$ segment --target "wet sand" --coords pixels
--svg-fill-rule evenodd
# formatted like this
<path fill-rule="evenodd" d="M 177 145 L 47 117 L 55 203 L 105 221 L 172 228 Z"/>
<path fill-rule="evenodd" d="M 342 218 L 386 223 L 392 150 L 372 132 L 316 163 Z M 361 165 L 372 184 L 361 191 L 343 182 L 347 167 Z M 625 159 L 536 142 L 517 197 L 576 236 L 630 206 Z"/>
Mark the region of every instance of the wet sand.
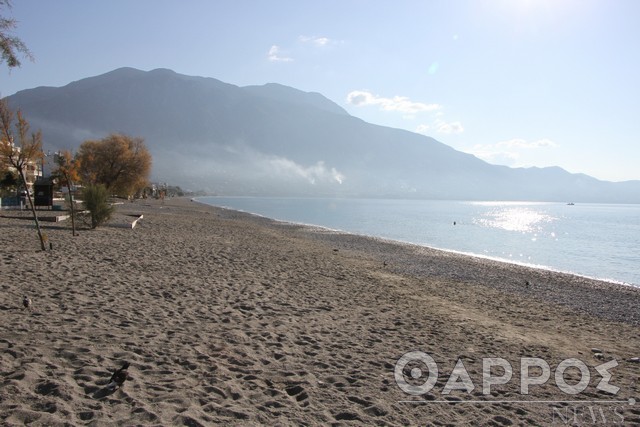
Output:
<path fill-rule="evenodd" d="M 109 225 L 72 236 L 67 222 L 43 224 L 54 250 L 41 253 L 31 221 L 0 217 L 0 290 L 0 425 L 378 425 L 570 425 L 576 415 L 582 424 L 602 423 L 630 425 L 640 423 L 639 396 L 640 364 L 632 360 L 640 355 L 640 289 L 413 246 L 272 221 L 242 213 L 209 207 L 186 199 L 169 199 L 164 202 L 145 200 L 118 206 L 118 214 Z M 423 351 L 435 360 L 440 374 L 433 388 L 422 396 L 406 394 L 395 382 L 394 371 L 399 357 L 410 351 Z M 589 369 L 591 381 L 583 392 L 571 396 L 559 390 L 553 375 L 558 364 L 569 357 L 581 360 Z M 521 394 L 520 361 L 524 356 L 541 358 L 552 367 L 551 377 L 544 385 L 532 385 L 528 395 Z M 493 385 L 489 394 L 483 394 L 483 357 L 503 358 L 513 366 L 513 378 L 505 384 Z M 464 365 L 475 389 L 443 391 L 458 360 Z M 615 359 L 610 383 L 621 389 L 615 394 L 596 389 L 601 377 L 594 367 Z M 111 373 L 125 360 L 130 362 L 129 377 L 121 389 L 107 389 Z M 428 369 L 424 365 L 408 363 L 402 378 L 416 386 L 424 383 Z M 563 376 L 570 385 L 582 378 L 577 368 L 568 368 Z M 123 227 L 133 219 L 125 214 L 145 214 L 134 229 Z M 21 306 L 24 294 L 32 299 L 31 310 Z M 421 368 L 422 377 L 411 379 L 411 368 Z"/>

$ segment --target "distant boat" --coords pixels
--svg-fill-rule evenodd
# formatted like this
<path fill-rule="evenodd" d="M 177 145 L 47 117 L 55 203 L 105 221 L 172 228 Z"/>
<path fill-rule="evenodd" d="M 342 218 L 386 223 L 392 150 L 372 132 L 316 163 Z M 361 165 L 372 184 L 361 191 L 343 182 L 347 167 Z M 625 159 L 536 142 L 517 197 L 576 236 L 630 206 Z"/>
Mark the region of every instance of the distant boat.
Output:
<path fill-rule="evenodd" d="M 576 203 L 570 202 L 568 203 L 567 204 L 567 205 L 572 206 L 576 205 L 574 204 Z"/>

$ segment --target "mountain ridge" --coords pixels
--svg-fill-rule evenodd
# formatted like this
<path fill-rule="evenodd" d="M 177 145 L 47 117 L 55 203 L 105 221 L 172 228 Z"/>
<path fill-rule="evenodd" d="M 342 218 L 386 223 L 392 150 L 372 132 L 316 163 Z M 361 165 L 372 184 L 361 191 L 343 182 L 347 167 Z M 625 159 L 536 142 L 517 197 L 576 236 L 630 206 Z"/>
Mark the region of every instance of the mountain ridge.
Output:
<path fill-rule="evenodd" d="M 530 200 L 594 202 L 640 203 L 640 181 L 607 182 L 582 174 L 572 174 L 559 167 L 539 168 L 511 168 L 489 164 L 469 154 L 460 152 L 428 136 L 368 123 L 350 115 L 341 107 L 317 92 L 307 92 L 275 83 L 241 87 L 209 77 L 186 76 L 167 69 L 145 71 L 123 67 L 104 74 L 79 80 L 58 88 L 42 87 L 21 91 L 9 97 L 10 106 L 22 109 L 34 129 L 42 129 L 46 149 L 75 149 L 83 140 L 101 138 L 112 132 L 120 132 L 144 138 L 154 158 L 153 178 L 195 189 L 205 188 L 216 194 L 420 198 L 481 200 Z"/>

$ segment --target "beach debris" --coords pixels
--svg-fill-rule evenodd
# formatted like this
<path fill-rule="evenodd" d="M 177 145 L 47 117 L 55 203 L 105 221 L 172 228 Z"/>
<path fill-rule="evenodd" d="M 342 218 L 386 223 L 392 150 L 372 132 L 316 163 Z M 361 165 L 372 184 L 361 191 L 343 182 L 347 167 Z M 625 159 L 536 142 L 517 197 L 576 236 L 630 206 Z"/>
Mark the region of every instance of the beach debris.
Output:
<path fill-rule="evenodd" d="M 334 247 L 333 252 L 337 252 L 340 250 L 335 248 Z"/>
<path fill-rule="evenodd" d="M 594 356 L 595 358 L 600 360 L 604 358 L 604 355 L 601 353 L 594 353 Z"/>
<path fill-rule="evenodd" d="M 603 350 L 598 348 L 591 348 L 591 352 L 594 353 L 603 353 Z"/>
<path fill-rule="evenodd" d="M 32 306 L 32 299 L 25 295 L 22 301 L 24 308 L 28 310 L 31 310 Z"/>
<path fill-rule="evenodd" d="M 107 386 L 108 389 L 114 389 L 122 387 L 124 383 L 128 378 L 128 374 L 127 370 L 130 365 L 128 361 L 124 361 L 121 368 L 114 371 L 113 375 L 111 377 L 110 382 Z"/>
<path fill-rule="evenodd" d="M 634 363 L 640 363 L 640 357 L 634 357 L 632 358 L 631 358 L 627 361 Z"/>

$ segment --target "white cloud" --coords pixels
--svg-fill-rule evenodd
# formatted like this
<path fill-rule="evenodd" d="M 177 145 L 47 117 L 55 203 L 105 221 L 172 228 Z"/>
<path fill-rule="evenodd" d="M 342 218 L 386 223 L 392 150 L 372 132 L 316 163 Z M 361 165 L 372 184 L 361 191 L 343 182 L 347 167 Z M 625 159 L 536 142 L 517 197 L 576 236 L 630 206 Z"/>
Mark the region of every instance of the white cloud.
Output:
<path fill-rule="evenodd" d="M 499 163 L 514 166 L 520 166 L 520 159 L 524 156 L 529 156 L 533 150 L 550 149 L 558 147 L 558 144 L 547 138 L 531 141 L 520 138 L 515 138 L 498 142 L 494 144 L 475 144 L 472 148 L 464 151 L 491 163 Z"/>
<path fill-rule="evenodd" d="M 441 120 L 436 120 L 436 126 L 437 132 L 446 134 L 459 133 L 464 132 L 464 128 L 462 124 L 458 121 L 448 123 Z"/>
<path fill-rule="evenodd" d="M 263 153 L 252 148 L 239 141 L 234 144 L 225 145 L 222 152 L 214 157 L 218 157 L 216 168 L 221 171 L 228 170 L 222 175 L 235 176 L 247 181 L 254 180 L 263 180 L 267 181 L 274 180 L 294 184 L 306 181 L 313 185 L 328 185 L 343 184 L 347 177 L 334 167 L 328 167 L 322 159 L 311 164 L 302 164 L 285 157 Z"/>
<path fill-rule="evenodd" d="M 341 185 L 346 177 L 334 168 L 327 168 L 324 163 L 325 162 L 319 161 L 313 165 L 305 167 L 287 158 L 274 156 L 268 159 L 267 162 L 269 169 L 278 174 L 285 175 L 292 175 L 302 177 L 312 184 L 316 184 L 318 182 L 336 182 Z"/>
<path fill-rule="evenodd" d="M 268 60 L 272 62 L 291 62 L 295 60 L 291 55 L 291 49 L 297 54 L 301 54 L 305 45 L 311 46 L 319 49 L 326 48 L 340 44 L 342 41 L 331 39 L 327 37 L 311 36 L 306 36 L 302 35 L 297 38 L 299 43 L 289 47 L 292 48 L 290 49 L 284 49 L 278 45 L 272 45 L 267 54 Z"/>
<path fill-rule="evenodd" d="M 339 43 L 326 37 L 308 36 L 301 36 L 303 35 L 299 36 L 299 41 L 303 43 L 309 43 L 314 45 L 318 47 L 323 47 Z"/>
<path fill-rule="evenodd" d="M 472 148 L 464 151 L 488 162 L 493 163 L 514 165 L 520 158 L 520 153 L 509 151 L 500 150 L 496 149 L 495 145 L 485 145 L 477 144 Z"/>
<path fill-rule="evenodd" d="M 418 125 L 415 131 L 417 133 L 426 134 L 427 132 L 431 127 L 429 125 L 423 124 L 419 124 L 421 125 Z"/>
<path fill-rule="evenodd" d="M 439 133 L 448 134 L 455 134 L 464 132 L 464 128 L 460 121 L 450 122 L 446 122 L 439 118 L 443 115 L 439 111 L 436 115 L 437 117 L 431 125 L 427 124 L 421 124 L 417 126 L 415 132 L 425 134 L 432 129 Z"/>
<path fill-rule="evenodd" d="M 269 61 L 274 62 L 289 62 L 293 61 L 293 58 L 287 56 L 282 53 L 280 47 L 276 45 L 272 45 L 268 52 L 267 57 Z"/>
<path fill-rule="evenodd" d="M 502 141 L 495 144 L 495 147 L 504 148 L 520 148 L 531 149 L 547 147 L 554 148 L 558 146 L 556 143 L 549 139 L 545 138 L 539 140 L 533 141 L 527 141 L 523 139 L 519 138 L 516 138 L 505 141 Z"/>
<path fill-rule="evenodd" d="M 443 108 L 438 104 L 428 104 L 412 101 L 408 97 L 398 96 L 391 98 L 380 97 L 367 91 L 352 91 L 347 96 L 347 103 L 357 106 L 364 106 L 377 105 L 381 110 L 388 111 L 397 111 L 407 113 L 430 112 Z"/>

